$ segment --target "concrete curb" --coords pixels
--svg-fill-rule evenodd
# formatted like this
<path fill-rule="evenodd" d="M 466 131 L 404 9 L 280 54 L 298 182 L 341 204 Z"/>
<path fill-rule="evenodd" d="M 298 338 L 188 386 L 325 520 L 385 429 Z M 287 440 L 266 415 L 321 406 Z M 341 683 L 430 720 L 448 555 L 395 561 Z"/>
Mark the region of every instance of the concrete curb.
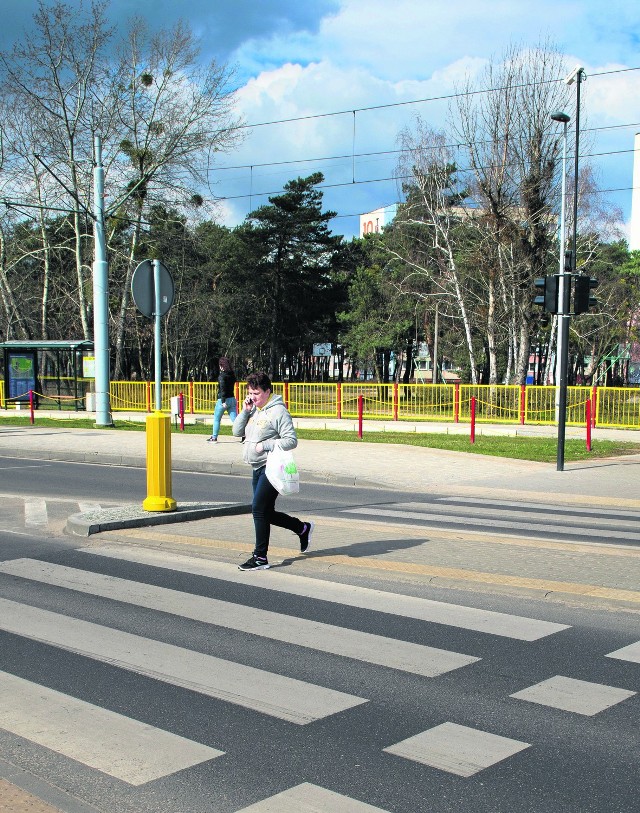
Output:
<path fill-rule="evenodd" d="M 95 813 L 99 813 L 98 809 L 92 805 L 85 803 L 61 789 L 47 782 L 34 774 L 20 768 L 7 761 L 0 759 L 0 777 L 17 789 L 16 807 L 14 804 L 10 808 L 11 813 L 27 813 L 34 810 L 34 800 L 40 800 L 43 807 L 47 805 L 52 813 Z"/>
<path fill-rule="evenodd" d="M 220 516 L 227 516 L 250 513 L 252 505 L 236 503 L 182 503 L 175 511 L 163 512 L 145 512 L 139 504 L 112 507 L 102 510 L 71 515 L 67 520 L 66 531 L 72 535 L 85 537 L 104 531 L 171 524 Z"/>

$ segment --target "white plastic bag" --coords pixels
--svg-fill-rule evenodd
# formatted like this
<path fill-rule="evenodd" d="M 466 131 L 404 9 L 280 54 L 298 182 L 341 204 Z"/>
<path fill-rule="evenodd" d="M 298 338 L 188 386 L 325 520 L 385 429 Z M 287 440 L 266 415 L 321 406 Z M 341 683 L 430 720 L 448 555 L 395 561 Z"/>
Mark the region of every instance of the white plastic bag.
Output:
<path fill-rule="evenodd" d="M 299 492 L 299 473 L 292 453 L 281 448 L 279 444 L 276 444 L 273 450 L 269 451 L 267 455 L 266 470 L 266 475 L 269 481 L 280 495 L 292 495 Z"/>

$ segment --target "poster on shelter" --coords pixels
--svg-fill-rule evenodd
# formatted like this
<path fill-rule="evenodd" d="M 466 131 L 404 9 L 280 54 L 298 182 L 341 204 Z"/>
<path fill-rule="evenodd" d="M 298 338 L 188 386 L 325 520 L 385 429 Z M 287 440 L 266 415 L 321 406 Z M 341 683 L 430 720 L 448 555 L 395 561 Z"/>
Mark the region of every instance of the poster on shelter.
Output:
<path fill-rule="evenodd" d="M 86 378 L 95 379 L 95 356 L 84 355 L 82 359 L 82 363 L 83 367 L 82 372 L 83 377 Z"/>
<path fill-rule="evenodd" d="M 628 367 L 628 384 L 635 386 L 640 386 L 640 343 L 636 342 L 631 345 L 630 355 L 630 359 Z"/>
<path fill-rule="evenodd" d="M 23 352 L 21 353 L 9 353 L 8 362 L 9 398 L 22 401 L 29 401 L 29 390 L 36 390 L 36 362 L 34 353 Z"/>

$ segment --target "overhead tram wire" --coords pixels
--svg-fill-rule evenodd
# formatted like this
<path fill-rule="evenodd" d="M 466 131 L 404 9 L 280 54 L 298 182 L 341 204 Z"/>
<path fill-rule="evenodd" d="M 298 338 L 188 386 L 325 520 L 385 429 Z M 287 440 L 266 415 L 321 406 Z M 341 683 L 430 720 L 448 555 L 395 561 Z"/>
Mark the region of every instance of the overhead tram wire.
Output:
<path fill-rule="evenodd" d="M 507 88 L 497 87 L 441 95 L 437 96 L 368 106 L 360 108 L 329 112 L 236 126 L 232 129 L 237 130 L 325 118 L 350 114 L 354 116 L 358 113 L 426 103 L 499 92 Z M 353 150 L 350 154 L 320 158 L 303 159 L 242 165 L 227 167 L 216 167 L 202 168 L 205 173 L 249 168 L 253 174 L 255 168 L 317 162 L 331 160 L 355 160 L 355 158 L 380 156 L 398 154 L 406 150 L 392 150 L 368 152 L 357 154 Z M 323 185 L 318 188 L 331 188 L 403 180 L 403 177 L 393 176 L 381 179 L 355 180 L 355 173 L 351 182 Z M 219 202 L 280 194 L 282 190 L 271 192 L 257 193 L 252 190 L 250 195 L 222 196 L 210 199 L 209 202 Z M 590 78 L 640 71 L 639 67 L 613 69 L 590 74 Z M 584 132 L 594 132 L 640 126 L 637 124 L 632 123 L 591 128 L 585 128 Z M 597 157 L 634 152 L 633 149 L 590 154 L 582 157 Z M 518 85 L 511 85 L 509 89 L 519 89 L 536 86 L 542 83 L 532 82 Z M 548 79 L 544 84 L 564 82 L 564 79 Z M 466 146 L 458 142 L 447 146 L 452 149 Z M 471 142 L 477 146 L 489 142 Z M 602 192 L 615 191 L 626 191 L 626 189 L 618 190 L 601 190 Z M 460 168 L 461 172 L 472 171 Z M 12 202 L 12 208 L 16 208 L 16 204 Z"/>
<path fill-rule="evenodd" d="M 320 184 L 317 188 L 321 190 L 326 189 L 395 181 L 400 181 L 410 179 L 413 175 L 393 175 L 382 178 L 355 180 L 326 184 Z M 602 157 L 632 153 L 636 150 L 632 148 L 622 150 L 614 150 L 598 153 L 586 153 L 581 155 L 580 158 Z M 222 196 L 211 199 L 211 202 L 216 202 L 246 199 L 250 195 L 244 194 L 231 196 Z M 262 197 L 281 194 L 282 190 L 259 192 L 252 191 L 252 196 L 257 197 Z M 461 173 L 472 173 L 476 171 L 469 167 L 458 167 L 457 171 Z M 489 170 L 496 167 L 492 165 L 487 165 L 479 168 Z M 625 191 L 623 190 L 599 190 L 600 192 L 615 191 Z"/>
<path fill-rule="evenodd" d="M 237 130 L 250 129 L 278 124 L 291 123 L 316 119 L 371 111 L 432 102 L 492 93 L 538 86 L 542 84 L 563 83 L 565 78 L 546 80 L 542 83 L 538 82 L 531 82 L 501 87 L 481 89 L 454 93 L 399 102 L 393 102 L 359 108 L 328 112 L 255 123 L 239 125 L 231 129 Z M 640 66 L 636 67 L 619 69 L 589 74 L 590 78 L 626 72 L 640 71 Z"/>
<path fill-rule="evenodd" d="M 621 192 L 633 191 L 634 187 L 617 187 L 619 188 L 614 188 L 599 190 L 590 191 L 588 190 L 582 193 L 583 194 L 588 195 L 601 193 L 602 194 L 610 193 Z M 362 215 L 361 211 L 356 213 L 344 214 L 338 214 L 334 216 L 333 220 L 344 218 L 358 217 Z M 394 202 L 398 204 L 398 201 Z"/>
<path fill-rule="evenodd" d="M 215 167 L 201 170 L 208 173 L 272 167 L 340 160 L 350 160 L 354 158 L 366 158 L 370 157 L 398 155 L 412 150 L 406 149 L 391 149 L 351 154 L 343 154 L 328 156 L 324 156 L 257 163 Z M 602 127 L 583 128 L 582 133 L 590 132 L 594 133 L 604 131 L 640 127 L 640 121 L 626 124 L 601 126 Z M 457 142 L 445 145 L 445 149 L 454 149 L 467 146 Z M 475 146 L 480 146 L 491 143 L 489 139 L 471 142 Z M 426 147 L 425 150 L 441 149 L 439 147 Z M 620 152 L 627 152 L 627 149 Z"/>
<path fill-rule="evenodd" d="M 506 88 L 500 87 L 446 94 L 418 99 L 374 105 L 354 109 L 335 111 L 241 125 L 236 129 L 250 129 L 257 127 L 298 122 L 349 114 L 353 115 L 355 128 L 355 117 L 357 113 L 405 106 L 498 92 Z M 356 182 L 355 177 L 355 158 L 399 154 L 404 150 L 391 150 L 359 154 L 355 154 L 355 130 L 353 131 L 351 155 L 335 156 L 313 159 L 303 159 L 228 167 L 213 167 L 205 169 L 206 173 L 251 168 L 253 188 L 253 170 L 258 167 L 281 166 L 305 163 L 318 163 L 322 161 L 351 159 L 352 163 L 352 185 L 364 183 L 378 183 L 384 180 L 391 181 L 395 178 L 365 180 Z M 591 78 L 638 71 L 640 67 L 632 67 L 598 72 L 590 74 Z M 588 128 L 593 132 L 637 126 L 633 124 Z M 245 199 L 245 195 L 215 197 L 216 201 Z M 520 89 L 540 85 L 541 83 L 531 82 L 509 87 L 512 89 Z M 280 192 L 256 193 L 252 191 L 252 196 L 266 196 Z M 543 84 L 560 83 L 565 79 L 549 79 Z M 331 184 L 319 188 L 330 188 L 350 184 Z M 450 149 L 459 148 L 465 145 L 457 143 L 449 145 Z M 595 154 L 594 155 L 602 156 L 616 152 Z M 477 145 L 487 142 L 472 142 Z"/>

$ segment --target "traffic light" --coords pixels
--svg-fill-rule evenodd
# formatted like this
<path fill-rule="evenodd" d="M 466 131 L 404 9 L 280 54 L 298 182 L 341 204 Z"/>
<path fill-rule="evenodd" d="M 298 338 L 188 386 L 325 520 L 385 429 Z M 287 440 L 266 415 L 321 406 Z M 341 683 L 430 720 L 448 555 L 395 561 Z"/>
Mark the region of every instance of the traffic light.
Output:
<path fill-rule="evenodd" d="M 534 284 L 540 293 L 534 298 L 534 304 L 542 306 L 547 313 L 558 313 L 559 275 L 551 275 L 543 278 L 539 278 L 535 279 Z"/>
<path fill-rule="evenodd" d="M 588 311 L 589 309 L 597 304 L 596 298 L 591 294 L 591 290 L 598 286 L 598 279 L 581 275 L 577 275 L 573 277 L 574 281 L 573 313 L 577 315 Z"/>
<path fill-rule="evenodd" d="M 567 249 L 564 254 L 564 272 L 569 273 L 573 271 L 573 250 Z"/>

